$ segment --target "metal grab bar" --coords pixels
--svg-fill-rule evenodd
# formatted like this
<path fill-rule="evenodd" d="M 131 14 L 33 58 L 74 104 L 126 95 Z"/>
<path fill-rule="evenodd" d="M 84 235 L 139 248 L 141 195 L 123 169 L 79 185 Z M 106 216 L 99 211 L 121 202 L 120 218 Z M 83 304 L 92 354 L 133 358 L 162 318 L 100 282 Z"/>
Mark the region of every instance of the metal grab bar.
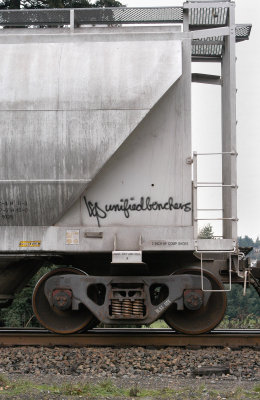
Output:
<path fill-rule="evenodd" d="M 230 292 L 231 290 L 231 271 L 232 273 L 231 267 L 232 263 L 231 262 L 231 253 L 232 255 L 235 251 L 235 249 L 231 251 L 218 251 L 217 254 L 222 253 L 229 253 L 229 288 L 227 289 L 222 289 L 216 290 L 218 289 L 214 289 L 208 290 L 210 289 L 204 289 L 203 282 L 204 275 L 203 272 L 203 253 L 216 253 L 216 251 L 195 251 L 201 255 L 200 259 L 201 261 L 200 269 L 201 271 L 201 290 L 204 292 Z"/>
<path fill-rule="evenodd" d="M 205 188 L 209 187 L 213 188 L 224 187 L 229 187 L 237 189 L 238 187 L 237 185 L 233 184 L 214 184 L 216 183 L 206 184 L 200 183 L 195 185 L 194 184 L 194 188 L 199 188 L 197 187 Z"/>
<path fill-rule="evenodd" d="M 207 155 L 205 156 L 212 155 L 221 155 L 226 154 L 233 155 L 237 156 L 238 154 L 237 152 L 233 151 L 229 152 L 215 152 L 209 153 L 211 152 L 207 153 L 199 153 L 195 152 L 192 154 L 196 157 L 197 156 L 202 156 Z"/>
<path fill-rule="evenodd" d="M 228 220 L 237 221 L 237 218 L 232 218 L 234 217 L 228 218 L 222 217 L 220 218 L 196 218 L 196 219 L 194 218 L 195 221 L 202 220 L 210 220 L 208 221 L 215 220 Z"/>
<path fill-rule="evenodd" d="M 197 211 L 223 211 L 223 208 L 219 209 L 197 209 Z"/>

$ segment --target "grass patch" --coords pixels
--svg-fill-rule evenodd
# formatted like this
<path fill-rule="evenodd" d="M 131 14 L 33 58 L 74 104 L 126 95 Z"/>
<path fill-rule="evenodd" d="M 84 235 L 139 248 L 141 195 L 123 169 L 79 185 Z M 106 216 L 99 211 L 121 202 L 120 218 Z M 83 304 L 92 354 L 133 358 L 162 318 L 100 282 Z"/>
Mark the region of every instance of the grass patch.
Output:
<path fill-rule="evenodd" d="M 154 322 L 148 326 L 143 326 L 143 328 L 147 328 L 147 327 L 155 329 L 169 328 L 168 324 L 163 320 L 158 320 Z"/>
<path fill-rule="evenodd" d="M 128 392 L 127 389 L 123 389 L 119 388 L 110 381 L 108 380 L 95 385 L 91 384 L 80 385 L 78 384 L 69 384 L 60 387 L 60 393 L 66 395 L 73 396 L 77 396 L 81 395 L 88 399 L 96 398 L 100 398 L 110 396 L 111 398 L 120 396 L 127 397 Z"/>
<path fill-rule="evenodd" d="M 2 395 L 15 396 L 26 395 L 28 399 L 35 399 L 40 395 L 47 396 L 53 394 L 61 396 L 67 396 L 71 399 L 81 397 L 87 400 L 118 399 L 151 399 L 191 400 L 200 400 L 204 398 L 208 400 L 215 400 L 219 396 L 228 400 L 240 400 L 249 399 L 254 400 L 259 399 L 260 385 L 256 386 L 250 390 L 246 390 L 240 387 L 233 390 L 222 390 L 210 389 L 205 385 L 201 385 L 197 387 L 192 386 L 177 389 L 173 388 L 153 389 L 142 389 L 136 385 L 128 388 L 119 388 L 109 380 L 96 384 L 77 384 L 69 383 L 65 385 L 58 385 L 36 384 L 29 381 L 20 381 L 14 382 L 7 380 L 4 376 L 0 375 L 0 400 Z"/>
<path fill-rule="evenodd" d="M 3 386 L 5 386 L 9 384 L 9 381 L 2 375 L 0 375 L 0 384 L 1 388 Z"/>

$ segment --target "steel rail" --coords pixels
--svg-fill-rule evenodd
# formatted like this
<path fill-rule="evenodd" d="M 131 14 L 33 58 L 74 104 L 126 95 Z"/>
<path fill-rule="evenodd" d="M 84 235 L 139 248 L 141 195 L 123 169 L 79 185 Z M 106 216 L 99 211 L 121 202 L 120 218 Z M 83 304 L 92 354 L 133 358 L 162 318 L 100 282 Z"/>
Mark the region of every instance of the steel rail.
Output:
<path fill-rule="evenodd" d="M 47 347 L 56 346 L 69 346 L 73 347 L 92 346 L 155 346 L 153 347 L 173 346 L 188 347 L 186 346 L 205 347 L 260 347 L 260 330 L 215 330 L 207 334 L 197 335 L 186 335 L 178 333 L 170 329 L 146 329 L 108 328 L 94 329 L 88 332 L 70 335 L 61 335 L 55 334 L 43 329 L 28 329 L 2 328 L 0 331 L 0 346 L 43 346 Z"/>

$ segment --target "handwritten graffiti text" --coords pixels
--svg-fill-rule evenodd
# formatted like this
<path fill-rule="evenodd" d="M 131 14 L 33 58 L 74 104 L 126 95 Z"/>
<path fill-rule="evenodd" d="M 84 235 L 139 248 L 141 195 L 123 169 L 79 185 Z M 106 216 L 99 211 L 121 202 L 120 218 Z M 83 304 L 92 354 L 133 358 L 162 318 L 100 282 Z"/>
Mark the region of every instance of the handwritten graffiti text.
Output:
<path fill-rule="evenodd" d="M 152 201 L 150 197 L 141 197 L 139 202 L 135 202 L 133 197 L 124 199 L 120 199 L 120 202 L 115 204 L 107 204 L 102 208 L 98 202 L 91 202 L 84 195 L 84 201 L 88 211 L 89 216 L 97 218 L 98 226 L 100 226 L 100 220 L 106 218 L 110 212 L 123 212 L 125 218 L 129 218 L 132 212 L 153 211 L 170 210 L 168 211 L 178 210 L 182 210 L 185 212 L 191 212 L 191 202 L 183 203 L 174 202 L 173 196 L 168 199 L 165 203 L 163 203 L 156 201 Z"/>

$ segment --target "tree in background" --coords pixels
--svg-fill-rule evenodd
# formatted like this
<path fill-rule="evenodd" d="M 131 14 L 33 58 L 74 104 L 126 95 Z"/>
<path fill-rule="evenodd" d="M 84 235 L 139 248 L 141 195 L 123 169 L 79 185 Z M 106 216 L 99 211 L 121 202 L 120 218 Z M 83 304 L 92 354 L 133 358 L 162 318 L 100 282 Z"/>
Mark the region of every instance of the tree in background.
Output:
<path fill-rule="evenodd" d="M 49 267 L 42 267 L 30 281 L 26 286 L 21 292 L 15 294 L 14 300 L 11 306 L 7 308 L 0 309 L 0 326 L 11 326 L 15 327 L 36 326 L 40 326 L 37 320 L 33 315 L 32 304 L 32 294 L 35 286 L 39 279 L 46 273 L 56 267 L 51 266 Z"/>
<path fill-rule="evenodd" d="M 238 242 L 240 247 L 251 247 L 253 248 L 251 252 L 247 255 L 251 258 L 256 259 L 260 259 L 260 240 L 258 236 L 256 239 L 256 241 L 246 235 L 243 237 L 238 237 Z"/>
<path fill-rule="evenodd" d="M 114 0 L 98 0 L 94 1 L 88 0 L 0 0 L 0 9 L 22 9 L 20 8 L 29 9 L 62 8 L 82 8 L 103 7 L 122 7 L 123 5 L 120 1 Z"/>
<path fill-rule="evenodd" d="M 245 297 L 243 294 L 243 285 L 234 284 L 236 285 L 232 285 L 232 291 L 228 293 L 228 305 L 226 315 L 228 315 L 229 319 L 237 318 L 241 321 L 246 318 L 249 314 L 254 315 L 257 317 L 260 317 L 259 298 L 254 288 L 251 286 L 247 288 Z"/>
<path fill-rule="evenodd" d="M 123 6 L 119 1 L 113 0 L 97 0 L 95 3 L 95 7 L 121 7 Z"/>
<path fill-rule="evenodd" d="M 233 284 L 231 292 L 227 292 L 228 304 L 225 319 L 227 323 L 227 327 L 257 327 L 259 323 L 260 317 L 259 297 L 254 287 L 251 286 L 247 288 L 246 295 L 243 295 L 243 286 L 241 285 Z M 243 237 L 238 237 L 238 243 L 240 247 L 245 248 L 251 247 L 254 249 L 247 255 L 251 258 L 260 258 L 260 241 L 258 236 L 255 242 L 252 238 L 246 235 Z"/>
<path fill-rule="evenodd" d="M 232 290 L 227 293 L 227 304 L 228 304 L 223 325 L 223 327 L 230 327 L 228 328 L 237 327 L 258 327 L 260 315 L 259 300 L 259 296 L 253 286 L 247 288 L 246 296 L 243 295 L 243 285 L 232 284 Z M 256 253 L 258 248 L 260 251 L 260 243 L 259 236 L 255 241 L 246 235 L 245 237 L 238 237 L 239 246 L 244 247 L 253 247 L 253 250 L 250 254 L 251 257 L 257 258 L 257 254 L 260 258 L 260 253 Z M 214 238 L 213 228 L 210 224 L 206 224 L 199 232 L 198 237 L 204 239 L 210 239 Z"/>
<path fill-rule="evenodd" d="M 255 244 L 252 238 L 250 238 L 246 235 L 243 237 L 238 237 L 239 246 L 244 247 L 254 247 L 254 243 Z"/>
<path fill-rule="evenodd" d="M 213 239 L 214 237 L 213 226 L 212 228 L 211 224 L 208 224 L 204 226 L 199 232 L 199 233 L 198 237 L 202 239 Z"/>

